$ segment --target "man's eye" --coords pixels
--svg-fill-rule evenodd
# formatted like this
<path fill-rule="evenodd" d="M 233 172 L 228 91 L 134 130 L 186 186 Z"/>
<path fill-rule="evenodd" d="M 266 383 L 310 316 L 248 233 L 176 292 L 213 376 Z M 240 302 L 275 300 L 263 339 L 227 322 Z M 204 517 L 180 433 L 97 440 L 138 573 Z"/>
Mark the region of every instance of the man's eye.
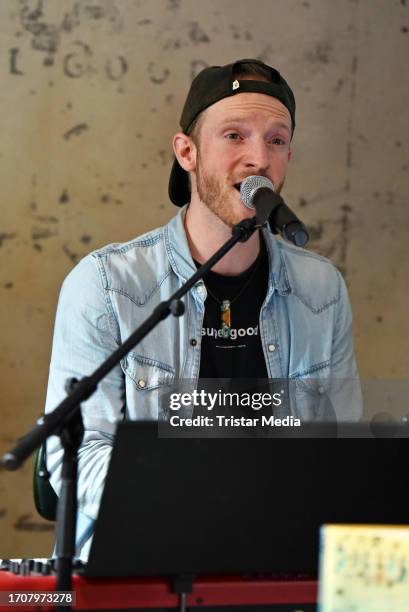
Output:
<path fill-rule="evenodd" d="M 279 137 L 274 137 L 271 142 L 276 145 L 280 145 L 281 146 L 286 145 L 286 141 Z"/>
<path fill-rule="evenodd" d="M 228 133 L 226 136 L 227 139 L 235 140 L 239 139 L 239 134 L 237 133 Z"/>

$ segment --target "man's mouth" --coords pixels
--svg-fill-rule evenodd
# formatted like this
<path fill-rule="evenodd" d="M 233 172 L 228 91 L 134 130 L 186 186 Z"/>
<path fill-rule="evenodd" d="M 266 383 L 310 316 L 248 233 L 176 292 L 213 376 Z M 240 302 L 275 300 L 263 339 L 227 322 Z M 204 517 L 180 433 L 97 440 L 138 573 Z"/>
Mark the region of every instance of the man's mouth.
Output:
<path fill-rule="evenodd" d="M 234 188 L 240 193 L 241 182 L 234 184 Z"/>

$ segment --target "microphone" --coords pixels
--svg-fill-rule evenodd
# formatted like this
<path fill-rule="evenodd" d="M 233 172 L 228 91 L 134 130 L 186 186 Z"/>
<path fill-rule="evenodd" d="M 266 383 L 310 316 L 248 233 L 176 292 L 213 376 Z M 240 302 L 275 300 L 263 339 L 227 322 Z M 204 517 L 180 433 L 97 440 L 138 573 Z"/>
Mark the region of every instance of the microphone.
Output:
<path fill-rule="evenodd" d="M 273 183 L 267 178 L 262 176 L 252 175 L 243 180 L 240 187 L 240 193 L 241 199 L 245 206 L 256 211 L 256 218 L 258 223 L 263 224 L 268 220 L 271 229 L 274 234 L 280 233 L 285 239 L 292 242 L 297 246 L 302 247 L 306 245 L 309 239 L 309 234 L 306 227 L 288 207 L 281 196 L 275 192 Z"/>

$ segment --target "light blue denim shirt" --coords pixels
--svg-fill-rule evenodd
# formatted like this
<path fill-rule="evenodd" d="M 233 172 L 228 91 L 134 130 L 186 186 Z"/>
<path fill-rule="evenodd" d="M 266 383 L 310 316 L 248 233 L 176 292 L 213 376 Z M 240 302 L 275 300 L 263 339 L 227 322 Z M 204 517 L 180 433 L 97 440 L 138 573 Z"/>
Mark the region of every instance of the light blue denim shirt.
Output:
<path fill-rule="evenodd" d="M 64 386 L 67 378 L 89 375 L 150 315 L 155 307 L 179 288 L 196 270 L 188 245 L 183 224 L 184 208 L 167 225 L 149 232 L 127 243 L 109 245 L 86 256 L 67 276 L 61 290 L 56 317 L 46 405 L 46 412 L 51 411 L 65 396 Z M 321 394 L 329 395 L 337 420 L 358 420 L 362 414 L 359 383 L 348 387 L 344 381 L 358 381 L 351 326 L 351 311 L 345 284 L 337 268 L 327 259 L 277 239 L 266 229 L 264 233 L 270 268 L 267 294 L 260 312 L 259 330 L 269 378 L 290 379 L 294 385 L 294 393 L 299 395 L 295 410 L 299 416 L 309 418 L 319 404 Z M 100 383 L 95 394 L 82 405 L 85 434 L 79 453 L 79 513 L 77 533 L 77 551 L 83 560 L 87 558 L 94 521 L 97 515 L 117 423 L 124 419 L 156 419 L 164 415 L 158 414 L 158 390 L 179 379 L 199 380 L 201 336 L 206 288 L 201 280 L 184 298 L 186 309 L 183 317 L 167 317 Z M 58 438 L 49 439 L 47 460 L 52 484 L 58 493 L 62 455 Z"/>

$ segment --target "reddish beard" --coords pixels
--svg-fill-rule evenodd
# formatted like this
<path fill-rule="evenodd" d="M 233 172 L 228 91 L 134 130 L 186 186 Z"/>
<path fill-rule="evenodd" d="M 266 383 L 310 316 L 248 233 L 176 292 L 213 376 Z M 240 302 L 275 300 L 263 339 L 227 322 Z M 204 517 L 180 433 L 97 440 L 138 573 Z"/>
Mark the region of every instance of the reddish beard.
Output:
<path fill-rule="evenodd" d="M 213 175 L 207 174 L 202 168 L 202 162 L 199 147 L 197 151 L 196 170 L 196 183 L 198 195 L 200 199 L 222 222 L 231 227 L 243 219 L 245 215 L 236 212 L 232 200 L 232 191 L 233 181 L 228 182 L 228 178 L 224 184 Z"/>
<path fill-rule="evenodd" d="M 234 202 L 232 202 L 232 196 L 233 178 L 229 178 L 223 183 L 214 176 L 207 173 L 202 167 L 202 161 L 200 153 L 200 147 L 197 148 L 196 172 L 196 186 L 199 197 L 202 203 L 218 217 L 222 222 L 231 227 L 240 222 L 246 216 L 244 204 L 241 212 L 237 212 L 234 207 Z M 278 186 L 275 192 L 280 193 L 283 187 L 285 180 L 285 176 Z"/>

